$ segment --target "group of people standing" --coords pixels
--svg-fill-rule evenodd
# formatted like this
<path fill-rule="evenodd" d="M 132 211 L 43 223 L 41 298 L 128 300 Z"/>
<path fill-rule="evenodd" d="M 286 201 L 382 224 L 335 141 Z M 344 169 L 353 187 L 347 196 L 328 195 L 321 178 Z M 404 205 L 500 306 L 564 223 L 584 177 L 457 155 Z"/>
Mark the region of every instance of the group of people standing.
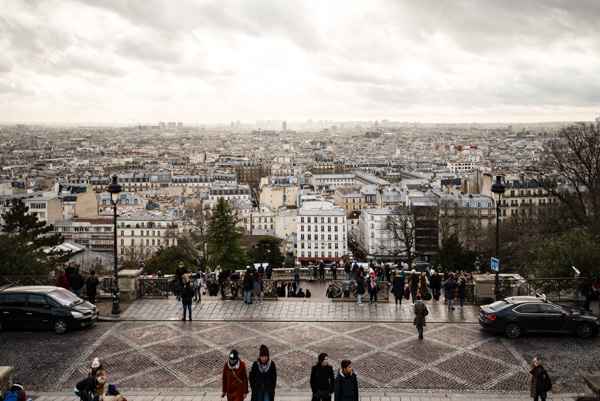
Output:
<path fill-rule="evenodd" d="M 223 366 L 222 381 L 222 392 L 221 397 L 227 396 L 227 401 L 243 401 L 247 396 L 250 390 L 252 390 L 251 401 L 274 401 L 277 378 L 277 372 L 275 363 L 270 357 L 267 345 L 261 345 L 259 349 L 259 358 L 254 362 L 248 375 L 245 362 L 240 359 L 238 351 L 234 349 L 228 354 L 228 359 Z M 310 383 L 312 394 L 312 401 L 330 401 L 333 393 L 336 401 L 358 401 L 358 387 L 356 375 L 354 374 L 351 361 L 345 359 L 341 363 L 341 367 L 335 380 L 333 368 L 329 364 L 328 354 L 322 352 L 318 357 L 317 364 L 311 369 Z"/>
<path fill-rule="evenodd" d="M 70 262 L 67 268 L 59 270 L 55 280 L 55 285 L 68 290 L 79 297 L 82 298 L 82 291 L 85 285 L 86 292 L 89 302 L 95 303 L 97 292 L 97 287 L 100 283 L 99 279 L 94 270 L 91 271 L 89 276 L 84 281 L 84 279 L 80 272 L 79 267 L 77 267 L 75 262 Z"/>

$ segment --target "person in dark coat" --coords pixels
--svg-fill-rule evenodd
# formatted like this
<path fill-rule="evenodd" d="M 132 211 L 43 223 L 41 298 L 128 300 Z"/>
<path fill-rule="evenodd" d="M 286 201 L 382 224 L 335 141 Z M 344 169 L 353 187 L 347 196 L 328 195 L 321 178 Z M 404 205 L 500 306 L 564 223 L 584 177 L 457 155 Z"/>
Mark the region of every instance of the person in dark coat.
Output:
<path fill-rule="evenodd" d="M 438 272 L 437 270 L 436 270 L 430 279 L 430 286 L 432 290 L 433 299 L 435 300 L 439 300 L 441 287 L 441 277 Z"/>
<path fill-rule="evenodd" d="M 68 278 L 71 289 L 71 292 L 81 298 L 81 295 L 82 289 L 84 285 L 84 280 L 82 276 L 79 271 L 79 268 L 75 268 L 75 270 Z"/>
<path fill-rule="evenodd" d="M 532 366 L 530 370 L 530 374 L 532 375 L 530 387 L 530 395 L 535 401 L 539 401 L 539 396 L 542 401 L 546 401 L 545 400 L 547 396 L 547 392 L 543 385 L 544 377 L 547 373 L 544 367 L 543 367 L 539 358 L 535 358 L 533 361 Z"/>
<path fill-rule="evenodd" d="M 592 285 L 593 281 L 593 277 L 589 277 L 589 278 L 584 279 L 580 287 L 580 291 L 582 295 L 586 297 L 583 307 L 586 310 L 590 310 L 590 306 L 592 299 L 593 290 Z"/>
<path fill-rule="evenodd" d="M 89 277 L 87 278 L 85 282 L 86 286 L 86 293 L 88 297 L 90 303 L 95 303 L 95 300 L 97 292 L 97 287 L 100 283 L 98 277 L 95 273 L 96 272 L 92 270 Z"/>
<path fill-rule="evenodd" d="M 248 266 L 243 279 L 243 287 L 242 287 L 244 295 L 244 303 L 248 304 L 252 304 L 251 298 L 252 292 L 254 286 L 253 275 L 250 268 Z"/>
<path fill-rule="evenodd" d="M 455 281 L 453 276 L 450 276 L 446 282 L 444 284 L 445 293 L 445 297 L 448 302 L 448 310 L 454 310 L 453 304 L 456 294 L 456 281 Z"/>
<path fill-rule="evenodd" d="M 419 333 L 419 339 L 423 339 L 423 327 L 426 326 L 426 317 L 422 314 L 426 307 L 422 301 L 419 293 L 416 301 L 414 308 L 415 317 L 413 323 L 416 326 Z"/>
<path fill-rule="evenodd" d="M 303 288 L 299 288 L 298 292 L 296 293 L 296 297 L 301 298 L 305 298 L 306 296 L 306 295 L 302 289 Z"/>
<path fill-rule="evenodd" d="M 311 298 L 312 295 L 309 289 L 307 289 L 306 292 L 306 298 Z"/>
<path fill-rule="evenodd" d="M 310 379 L 310 383 L 313 396 L 312 397 L 312 401 L 331 401 L 331 396 L 334 390 L 334 377 L 333 368 L 328 363 L 328 354 L 322 352 L 318 357 L 318 361 L 316 365 L 312 367 Z"/>
<path fill-rule="evenodd" d="M 77 383 L 74 389 L 76 395 L 83 401 L 94 401 L 94 393 L 98 386 L 103 386 L 106 382 L 106 376 L 102 375 L 103 376 L 94 376 L 84 379 Z"/>
<path fill-rule="evenodd" d="M 242 401 L 247 397 L 248 391 L 248 376 L 245 362 L 239 359 L 239 355 L 237 350 L 234 349 L 230 352 L 228 361 L 224 364 L 222 376 L 222 390 L 221 399 L 227 395 L 227 401 Z"/>
<path fill-rule="evenodd" d="M 183 307 L 183 316 L 182 321 L 186 321 L 186 308 L 189 315 L 189 321 L 192 321 L 192 302 L 194 295 L 194 291 L 190 284 L 189 280 L 185 285 L 182 291 L 181 296 L 182 303 Z"/>
<path fill-rule="evenodd" d="M 65 276 L 69 279 L 71 275 L 75 272 L 76 267 L 76 263 L 72 261 L 73 262 L 70 262 L 68 266 L 65 270 Z"/>
<path fill-rule="evenodd" d="M 272 401 L 274 400 L 277 377 L 276 367 L 275 364 L 269 356 L 269 349 L 264 345 L 260 345 L 260 355 L 257 361 L 253 363 L 249 376 L 249 380 L 252 391 L 251 401 Z"/>
<path fill-rule="evenodd" d="M 20 382 L 15 382 L 8 391 L 5 395 L 5 400 L 10 401 L 26 401 L 27 397 L 23 384 L 19 383 Z"/>
<path fill-rule="evenodd" d="M 320 261 L 319 264 L 318 273 L 319 271 L 319 278 L 320 280 L 324 280 L 325 276 L 325 265 L 323 261 Z"/>
<path fill-rule="evenodd" d="M 353 371 L 351 360 L 343 360 L 341 363 L 341 368 L 339 371 L 334 383 L 334 395 L 335 401 L 358 401 L 359 399 L 357 380 L 356 376 Z"/>
<path fill-rule="evenodd" d="M 296 296 L 296 285 L 294 281 L 290 281 L 287 288 L 287 297 L 291 297 L 292 298 Z"/>
<path fill-rule="evenodd" d="M 397 310 L 400 304 L 401 306 L 402 298 L 404 295 L 405 277 L 403 272 L 397 270 L 394 277 L 393 281 L 392 292 L 395 298 L 395 306 Z"/>
<path fill-rule="evenodd" d="M 363 273 L 359 271 L 356 280 L 357 302 L 358 306 L 363 306 L 362 300 L 362 296 L 363 296 L 365 291 L 365 287 L 364 285 L 365 281 L 363 275 Z"/>
<path fill-rule="evenodd" d="M 180 262 L 178 267 L 175 272 L 175 276 L 177 284 L 178 291 L 177 294 L 177 299 L 179 302 L 180 298 L 180 295 L 183 289 L 184 280 L 183 279 L 183 275 L 187 273 L 187 269 L 185 267 L 183 262 Z"/>
<path fill-rule="evenodd" d="M 217 283 L 211 278 L 210 282 L 208 285 L 208 290 L 209 296 L 216 296 L 218 295 L 219 287 Z"/>

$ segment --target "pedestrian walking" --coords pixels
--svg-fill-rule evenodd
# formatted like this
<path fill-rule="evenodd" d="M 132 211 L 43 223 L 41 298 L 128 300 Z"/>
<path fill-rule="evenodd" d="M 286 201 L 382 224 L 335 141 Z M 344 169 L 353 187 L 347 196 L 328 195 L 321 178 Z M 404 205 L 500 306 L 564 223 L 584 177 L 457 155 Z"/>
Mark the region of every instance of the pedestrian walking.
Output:
<path fill-rule="evenodd" d="M 103 387 L 106 382 L 106 376 L 93 376 L 88 378 L 84 379 L 77 383 L 74 389 L 75 395 L 79 396 L 82 401 L 96 401 L 99 399 L 94 397 L 94 393 L 99 386 Z"/>
<path fill-rule="evenodd" d="M 253 285 L 254 299 L 256 303 L 261 304 L 262 304 L 262 279 L 260 274 L 257 270 L 253 275 Z"/>
<path fill-rule="evenodd" d="M 543 366 L 541 360 L 538 358 L 534 358 L 530 371 L 530 373 L 532 376 L 530 386 L 530 395 L 535 401 L 539 401 L 541 397 L 541 401 L 545 401 L 547 396 L 548 387 L 547 382 L 548 384 L 549 378 L 547 372 Z"/>
<path fill-rule="evenodd" d="M 369 305 L 371 305 L 374 301 L 374 305 L 377 306 L 377 294 L 379 290 L 379 286 L 377 280 L 377 279 L 372 269 L 369 270 L 369 275 L 367 279 L 367 286 L 370 298 Z"/>
<path fill-rule="evenodd" d="M 253 278 L 252 273 L 249 266 L 247 266 L 247 268 L 244 274 L 242 286 L 244 286 L 242 288 L 244 295 L 244 303 L 248 304 L 252 304 L 251 295 L 252 295 L 253 283 Z"/>
<path fill-rule="evenodd" d="M 317 364 L 311 368 L 310 384 L 313 396 L 312 397 L 312 401 L 331 401 L 331 396 L 334 391 L 334 375 L 333 368 L 328 363 L 329 360 L 327 352 L 319 354 Z"/>
<path fill-rule="evenodd" d="M 432 291 L 433 300 L 439 300 L 441 287 L 441 276 L 440 276 L 438 271 L 436 270 L 431 276 L 430 283 L 430 287 Z"/>
<path fill-rule="evenodd" d="M 346 261 L 344 265 L 344 270 L 347 281 L 348 280 L 351 278 L 351 265 L 349 261 Z"/>
<path fill-rule="evenodd" d="M 228 361 L 224 364 L 222 376 L 222 393 L 221 397 L 227 396 L 227 401 L 243 401 L 246 397 L 248 393 L 248 377 L 245 363 L 239 359 L 238 351 L 234 349 L 228 355 Z"/>
<path fill-rule="evenodd" d="M 265 345 L 261 345 L 259 351 L 259 359 L 253 363 L 249 376 L 249 380 L 252 391 L 251 401 L 273 401 L 275 396 L 275 390 L 277 379 L 276 367 L 269 355 L 269 348 Z"/>
<path fill-rule="evenodd" d="M 402 299 L 404 295 L 405 277 L 404 272 L 397 270 L 394 277 L 392 287 L 392 292 L 395 298 L 395 306 L 397 310 L 400 304 L 401 306 Z"/>
<path fill-rule="evenodd" d="M 416 327 L 418 331 L 419 335 L 419 339 L 423 339 L 423 327 L 426 326 L 426 318 L 428 311 L 425 305 L 422 301 L 420 294 L 417 294 L 417 298 L 414 309 L 415 317 L 413 323 Z"/>
<path fill-rule="evenodd" d="M 325 265 L 323 261 L 321 261 L 323 260 L 319 261 L 319 269 L 318 267 L 319 274 L 319 278 L 322 282 L 324 280 L 325 276 Z"/>
<path fill-rule="evenodd" d="M 101 376 L 105 376 L 105 371 L 100 363 L 98 358 L 94 358 L 92 362 L 91 367 L 88 371 L 87 377 Z M 99 384 L 93 394 L 94 400 L 98 400 L 104 393 L 104 389 L 105 387 L 104 382 L 103 384 Z"/>
<path fill-rule="evenodd" d="M 448 309 L 449 311 L 454 310 L 453 303 L 456 296 L 456 282 L 454 279 L 453 275 L 450 275 L 448 279 L 444 284 L 445 293 L 445 297 L 448 302 Z"/>
<path fill-rule="evenodd" d="M 196 271 L 197 272 L 189 277 L 194 280 L 193 281 L 194 297 L 193 301 L 200 302 L 201 302 L 201 297 L 204 283 L 203 282 L 202 273 L 200 267 L 197 267 Z"/>
<path fill-rule="evenodd" d="M 89 277 L 85 280 L 86 292 L 89 302 L 93 304 L 95 303 L 95 299 L 97 294 L 97 287 L 100 283 L 98 277 L 95 272 L 96 271 L 92 270 Z"/>
<path fill-rule="evenodd" d="M 363 276 L 363 272 L 359 271 L 356 279 L 356 283 L 357 301 L 358 306 L 364 306 L 362 302 L 362 296 L 364 295 L 365 291 L 365 280 Z"/>
<path fill-rule="evenodd" d="M 334 395 L 335 401 L 358 401 L 359 397 L 357 379 L 352 367 L 352 362 L 349 360 L 343 360 L 341 363 L 341 368 L 339 371 L 334 383 Z"/>
<path fill-rule="evenodd" d="M 337 261 L 330 266 L 330 267 L 332 275 L 332 279 L 335 280 L 337 280 L 337 273 L 338 263 Z"/>
<path fill-rule="evenodd" d="M 183 289 L 181 294 L 181 298 L 183 309 L 183 316 L 182 321 L 186 321 L 186 310 L 188 311 L 189 317 L 189 321 L 192 321 L 192 300 L 194 296 L 194 291 L 191 286 L 189 280 L 185 285 Z"/>
<path fill-rule="evenodd" d="M 27 397 L 23 384 L 19 383 L 20 382 L 15 382 L 8 391 L 5 395 L 4 401 L 30 401 L 33 399 Z"/>

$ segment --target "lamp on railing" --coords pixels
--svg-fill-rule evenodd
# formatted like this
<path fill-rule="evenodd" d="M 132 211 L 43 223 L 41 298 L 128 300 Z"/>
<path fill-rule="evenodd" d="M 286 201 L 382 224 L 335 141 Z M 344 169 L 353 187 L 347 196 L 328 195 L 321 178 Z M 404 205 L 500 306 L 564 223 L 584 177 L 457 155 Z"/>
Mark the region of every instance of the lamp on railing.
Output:
<path fill-rule="evenodd" d="M 112 288 L 113 304 L 111 314 L 120 314 L 121 312 L 119 304 L 119 295 L 118 272 L 117 239 L 117 205 L 119 198 L 119 193 L 122 192 L 122 186 L 117 181 L 117 175 L 112 175 L 112 183 L 107 187 L 111 197 L 111 203 L 113 207 L 114 216 L 113 214 L 114 236 L 114 248 L 113 246 L 114 254 L 114 279 Z"/>
<path fill-rule="evenodd" d="M 502 196 L 506 189 L 505 185 L 501 180 L 501 176 L 496 176 L 496 182 L 491 186 L 491 190 L 494 194 L 496 201 L 496 251 L 495 256 L 499 261 L 499 225 L 500 207 L 500 203 Z M 496 301 L 500 300 L 501 293 L 499 279 L 499 269 L 496 271 L 494 285 L 494 295 Z"/>

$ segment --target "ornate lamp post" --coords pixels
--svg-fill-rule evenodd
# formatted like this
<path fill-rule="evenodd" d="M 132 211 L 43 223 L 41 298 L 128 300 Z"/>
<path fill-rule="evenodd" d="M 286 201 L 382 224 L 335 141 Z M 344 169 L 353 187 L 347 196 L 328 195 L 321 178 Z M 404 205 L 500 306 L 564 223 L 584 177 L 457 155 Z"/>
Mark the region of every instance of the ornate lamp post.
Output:
<path fill-rule="evenodd" d="M 479 256 L 477 256 L 475 261 L 474 263 L 475 271 L 479 271 L 480 269 L 481 262 L 480 261 Z"/>
<path fill-rule="evenodd" d="M 502 196 L 506 189 L 505 185 L 501 181 L 501 176 L 497 176 L 496 181 L 491 187 L 491 191 L 493 192 L 496 199 L 496 258 L 499 259 L 499 227 L 500 205 L 500 201 Z M 494 293 L 496 301 L 500 300 L 501 292 L 500 287 L 499 276 L 499 272 L 500 271 L 496 270 L 494 286 Z"/>
<path fill-rule="evenodd" d="M 113 207 L 114 216 L 113 214 L 114 236 L 114 277 L 112 289 L 113 303 L 111 314 L 117 315 L 121 313 L 119 302 L 119 295 L 118 272 L 117 236 L 117 205 L 119 198 L 119 193 L 122 192 L 122 186 L 117 181 L 117 175 L 112 175 L 112 183 L 108 187 L 108 191 L 111 196 L 111 203 Z"/>

